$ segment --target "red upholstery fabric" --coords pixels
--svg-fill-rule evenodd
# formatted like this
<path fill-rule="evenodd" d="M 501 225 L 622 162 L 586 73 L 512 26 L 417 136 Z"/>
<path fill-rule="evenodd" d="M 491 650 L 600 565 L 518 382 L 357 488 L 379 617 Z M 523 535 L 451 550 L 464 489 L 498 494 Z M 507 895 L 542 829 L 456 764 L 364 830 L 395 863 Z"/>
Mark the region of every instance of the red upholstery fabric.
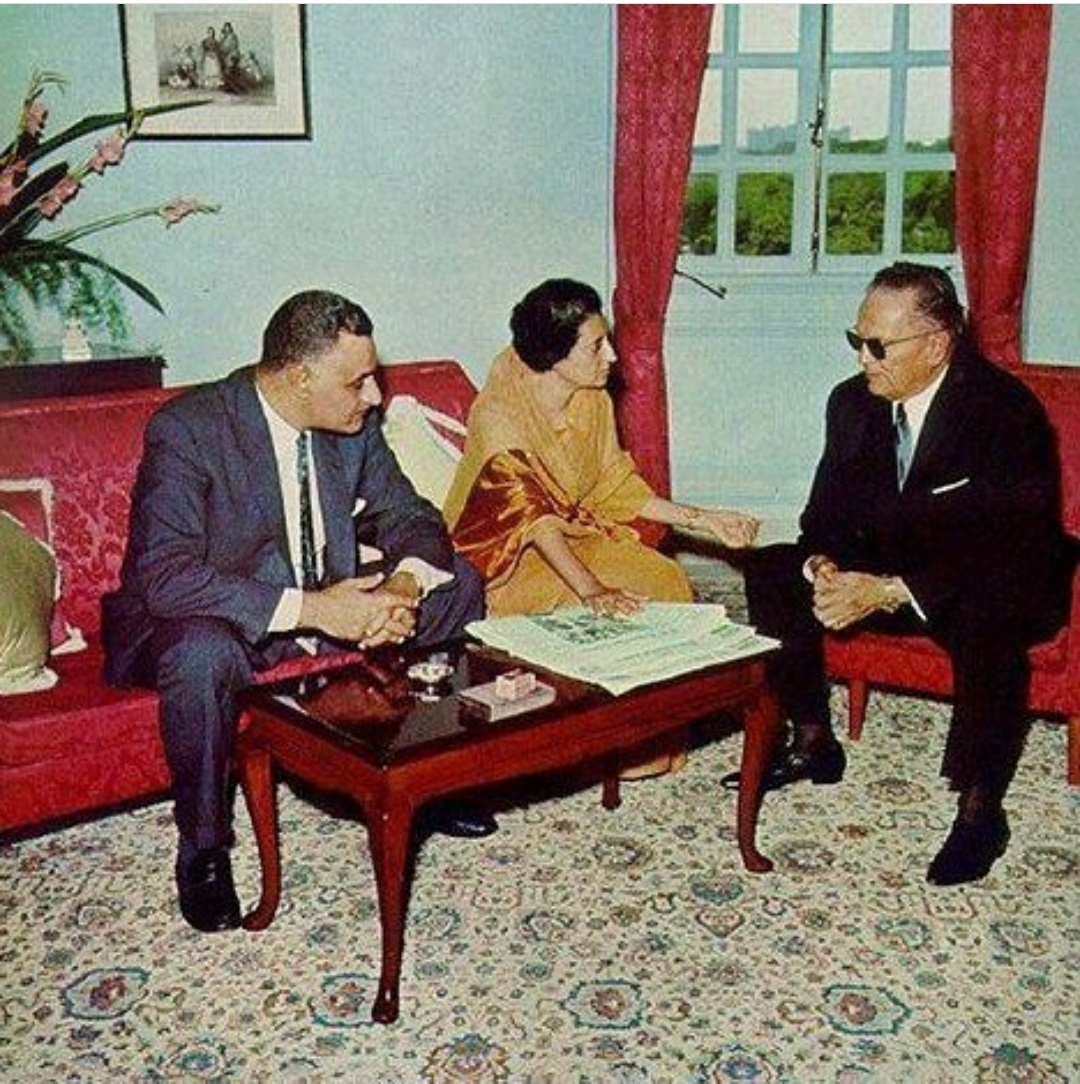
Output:
<path fill-rule="evenodd" d="M 896 688 L 939 696 L 952 695 L 952 672 L 947 656 L 928 639 L 892 637 L 864 632 L 854 636 L 827 636 L 826 641 L 826 666 L 830 678 L 848 683 L 850 692 L 849 733 L 855 739 L 861 735 L 869 685 Z M 1049 643 L 1036 646 L 1030 653 L 1033 671 L 1029 704 L 1033 713 L 1066 716 L 1068 728 L 1067 776 L 1071 784 L 1080 785 L 1080 569 L 1074 577 L 1072 607 L 1068 625 Z M 1063 473 L 1063 519 L 1068 533 L 1080 538 L 1080 368 L 1029 365 L 1018 373 L 1041 399 L 1058 434 Z"/>
<path fill-rule="evenodd" d="M 0 478 L 49 478 L 54 485 L 53 540 L 64 579 L 67 616 L 89 635 L 87 651 L 50 661 L 60 678 L 57 687 L 40 693 L 0 697 L 0 832 L 35 829 L 62 819 L 165 793 L 169 781 L 158 734 L 156 694 L 142 690 L 115 690 L 105 685 L 101 676 L 100 597 L 117 582 L 127 532 L 130 492 L 140 455 L 143 429 L 152 411 L 181 389 L 159 389 L 103 395 L 0 403 Z M 432 360 L 385 366 L 382 379 L 387 397 L 406 393 L 463 422 L 476 390 L 456 361 Z M 288 666 L 288 672 L 341 664 L 341 657 L 329 661 L 303 660 Z"/>
<path fill-rule="evenodd" d="M 62 577 L 66 615 L 88 635 L 100 629 L 100 596 L 117 581 L 126 536 L 129 494 L 140 455 L 143 429 L 151 413 L 176 391 L 156 390 L 5 404 L 0 414 L 1 477 L 50 478 L 54 487 L 52 540 Z"/>
<path fill-rule="evenodd" d="M 49 692 L 0 698 L 0 830 L 36 824 L 166 791 L 168 779 L 157 730 L 156 695 L 148 691 L 111 689 L 101 681 L 102 652 L 96 638 L 83 653 L 51 659 L 50 665 L 61 679 Z"/>

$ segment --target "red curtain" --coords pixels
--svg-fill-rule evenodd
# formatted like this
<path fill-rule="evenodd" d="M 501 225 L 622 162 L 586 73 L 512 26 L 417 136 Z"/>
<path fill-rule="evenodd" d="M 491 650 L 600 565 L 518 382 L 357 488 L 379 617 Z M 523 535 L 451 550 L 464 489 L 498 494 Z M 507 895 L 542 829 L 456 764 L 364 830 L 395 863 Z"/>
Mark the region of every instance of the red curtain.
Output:
<path fill-rule="evenodd" d="M 659 494 L 670 494 L 670 474 L 667 399 L 662 353 L 664 327 L 678 249 L 679 230 L 701 84 L 707 58 L 712 5 L 618 5 L 617 10 L 617 67 L 614 208 L 616 283 L 613 305 L 620 373 L 624 386 L 618 405 L 622 436 L 642 474 Z"/>
<path fill-rule="evenodd" d="M 979 350 L 1003 367 L 1014 369 L 1022 364 L 1021 319 L 1034 217 L 1052 14 L 1051 5 L 1005 5 L 957 4 L 952 7 L 953 49 L 953 134 L 956 163 L 956 228 L 963 264 L 971 323 Z"/>

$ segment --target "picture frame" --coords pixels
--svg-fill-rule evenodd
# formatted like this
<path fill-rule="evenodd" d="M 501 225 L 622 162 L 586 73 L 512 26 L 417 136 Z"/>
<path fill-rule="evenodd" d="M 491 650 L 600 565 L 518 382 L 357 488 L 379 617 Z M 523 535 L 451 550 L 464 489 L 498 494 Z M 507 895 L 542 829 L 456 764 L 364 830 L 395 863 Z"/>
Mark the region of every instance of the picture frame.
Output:
<path fill-rule="evenodd" d="M 143 119 L 137 139 L 311 139 L 306 60 L 306 10 L 304 5 L 208 4 L 125 4 L 119 6 L 125 93 L 128 109 L 189 102 L 202 104 Z"/>

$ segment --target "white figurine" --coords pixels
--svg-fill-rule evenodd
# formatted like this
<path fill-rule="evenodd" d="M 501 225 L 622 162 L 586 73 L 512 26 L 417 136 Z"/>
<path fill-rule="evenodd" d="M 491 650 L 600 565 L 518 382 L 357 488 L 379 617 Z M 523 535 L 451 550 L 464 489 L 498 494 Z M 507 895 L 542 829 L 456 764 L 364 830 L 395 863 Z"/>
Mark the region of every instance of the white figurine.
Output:
<path fill-rule="evenodd" d="M 92 348 L 87 338 L 78 315 L 71 314 L 66 320 L 61 347 L 61 358 L 65 361 L 80 361 L 92 359 Z"/>

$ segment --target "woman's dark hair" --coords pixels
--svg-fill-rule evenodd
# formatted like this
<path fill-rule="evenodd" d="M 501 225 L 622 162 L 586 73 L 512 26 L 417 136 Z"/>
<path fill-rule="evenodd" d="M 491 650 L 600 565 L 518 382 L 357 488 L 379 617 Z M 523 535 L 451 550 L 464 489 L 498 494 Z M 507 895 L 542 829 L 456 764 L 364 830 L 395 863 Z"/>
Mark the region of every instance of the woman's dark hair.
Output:
<path fill-rule="evenodd" d="M 373 323 L 362 307 L 340 295 L 327 291 L 312 290 L 293 295 L 280 306 L 270 319 L 264 331 L 260 364 L 271 369 L 280 369 L 292 362 L 315 361 L 335 344 L 341 332 L 363 337 L 373 335 Z"/>
<path fill-rule="evenodd" d="M 524 362 L 533 370 L 539 372 L 548 371 L 571 351 L 576 342 L 580 326 L 591 316 L 601 314 L 602 306 L 599 295 L 591 286 L 569 279 L 550 279 L 531 290 L 514 306 L 510 321 L 513 347 Z"/>
<path fill-rule="evenodd" d="M 959 300 L 953 283 L 948 273 L 939 267 L 908 262 L 897 262 L 879 271 L 871 282 L 870 289 L 911 290 L 915 292 L 918 311 L 930 322 L 949 331 L 957 341 L 964 335 L 966 327 L 965 311 Z"/>

